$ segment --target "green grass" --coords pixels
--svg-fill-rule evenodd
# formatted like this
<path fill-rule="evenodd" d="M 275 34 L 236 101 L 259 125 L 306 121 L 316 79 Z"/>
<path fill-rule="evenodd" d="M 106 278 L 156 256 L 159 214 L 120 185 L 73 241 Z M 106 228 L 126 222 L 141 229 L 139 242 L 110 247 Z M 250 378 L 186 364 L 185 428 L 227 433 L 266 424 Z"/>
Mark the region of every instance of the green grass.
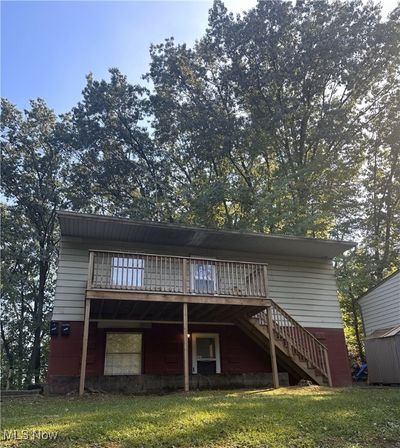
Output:
<path fill-rule="evenodd" d="M 33 447 L 41 446 L 65 448 L 74 447 L 109 448 L 132 447 L 268 447 L 291 448 L 332 447 L 336 448 L 365 447 L 400 447 L 400 389 L 363 388 L 335 389 L 311 387 L 307 388 L 284 388 L 277 390 L 208 391 L 144 397 L 113 395 L 94 395 L 81 398 L 75 396 L 32 399 L 2 402 L 2 430 L 16 430 L 20 436 L 35 431 L 58 432 L 57 441 L 35 440 L 2 441 L 2 446 Z"/>

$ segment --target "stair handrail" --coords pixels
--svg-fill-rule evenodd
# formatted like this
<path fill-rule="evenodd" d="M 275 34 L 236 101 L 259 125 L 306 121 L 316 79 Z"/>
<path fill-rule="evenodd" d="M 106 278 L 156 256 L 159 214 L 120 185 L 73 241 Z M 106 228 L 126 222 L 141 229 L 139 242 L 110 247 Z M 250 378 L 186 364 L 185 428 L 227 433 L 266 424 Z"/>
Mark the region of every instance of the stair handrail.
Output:
<path fill-rule="evenodd" d="M 289 354 L 294 354 L 293 351 L 305 358 L 311 364 L 313 368 L 321 372 L 326 378 L 330 386 L 332 385 L 327 347 L 323 344 L 310 332 L 274 301 L 270 300 L 271 305 L 269 308 L 272 314 L 273 329 L 277 336 L 285 339 L 288 344 Z M 255 316 L 261 325 L 268 326 L 267 310 L 264 310 Z"/>

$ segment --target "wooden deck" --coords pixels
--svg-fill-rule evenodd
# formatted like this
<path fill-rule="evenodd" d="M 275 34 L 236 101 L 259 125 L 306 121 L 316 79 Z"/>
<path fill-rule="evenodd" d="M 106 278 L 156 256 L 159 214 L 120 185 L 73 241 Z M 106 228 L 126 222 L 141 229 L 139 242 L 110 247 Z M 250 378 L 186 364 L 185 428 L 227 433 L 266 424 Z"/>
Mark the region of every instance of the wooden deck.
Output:
<path fill-rule="evenodd" d="M 224 260 L 139 253 L 90 250 L 90 254 L 86 297 L 79 394 L 83 394 L 85 381 L 89 323 L 90 319 L 135 320 L 169 320 L 183 323 L 184 390 L 189 391 L 189 370 L 188 363 L 189 355 L 187 339 L 189 322 L 198 321 L 235 322 L 270 353 L 274 388 L 279 386 L 279 378 L 277 362 L 277 354 L 319 384 L 331 384 L 327 349 L 318 340 L 268 297 L 267 264 Z"/>
<path fill-rule="evenodd" d="M 212 259 L 141 253 L 97 251 L 90 251 L 89 274 L 86 296 L 89 299 L 114 300 L 133 300 L 149 302 L 167 302 L 218 305 L 267 306 L 268 285 L 266 264 Z"/>

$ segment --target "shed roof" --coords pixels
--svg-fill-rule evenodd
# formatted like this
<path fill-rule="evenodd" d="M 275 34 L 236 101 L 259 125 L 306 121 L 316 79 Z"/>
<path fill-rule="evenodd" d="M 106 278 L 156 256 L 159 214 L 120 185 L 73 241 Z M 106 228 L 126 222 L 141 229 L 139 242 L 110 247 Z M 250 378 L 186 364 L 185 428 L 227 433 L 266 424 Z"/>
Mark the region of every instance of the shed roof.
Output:
<path fill-rule="evenodd" d="M 376 339 L 392 337 L 396 336 L 400 334 L 400 326 L 396 326 L 389 329 L 384 329 L 376 330 L 365 339 Z"/>
<path fill-rule="evenodd" d="M 256 253 L 323 258 L 330 259 L 356 246 L 355 242 L 349 241 L 329 240 L 283 235 L 275 235 L 241 231 L 230 231 L 176 224 L 137 220 L 100 215 L 88 214 L 59 210 L 58 215 L 62 236 L 78 237 L 88 239 L 145 243 L 191 247 L 200 247 L 219 250 L 230 250 Z"/>

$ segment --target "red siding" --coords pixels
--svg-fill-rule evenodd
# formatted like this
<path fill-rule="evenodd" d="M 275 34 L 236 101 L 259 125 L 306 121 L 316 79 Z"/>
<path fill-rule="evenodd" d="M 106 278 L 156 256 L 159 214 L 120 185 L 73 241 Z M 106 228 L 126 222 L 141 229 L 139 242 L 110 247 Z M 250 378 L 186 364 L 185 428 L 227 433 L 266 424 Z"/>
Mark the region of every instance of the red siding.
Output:
<path fill-rule="evenodd" d="M 345 341 L 344 332 L 342 329 L 321 328 L 307 328 L 316 337 L 328 348 L 329 358 L 332 380 L 334 386 L 348 386 L 352 384 L 350 366 L 347 349 Z"/>
<path fill-rule="evenodd" d="M 264 351 L 237 327 L 233 326 L 203 325 L 189 325 L 189 332 L 201 332 L 218 333 L 220 337 L 221 369 L 223 373 L 262 373 L 271 371 L 269 355 Z M 183 338 L 181 325 L 163 324 L 154 324 L 148 329 L 134 329 L 143 333 L 143 374 L 181 374 L 183 370 Z M 48 374 L 50 383 L 52 376 L 78 376 L 80 372 L 80 361 L 82 344 L 83 322 L 71 322 L 71 335 L 51 337 Z M 350 385 L 351 381 L 350 371 L 344 339 L 343 329 L 314 329 L 308 329 L 327 346 L 330 354 L 330 364 L 334 386 Z M 106 330 L 96 328 L 96 323 L 91 323 L 89 333 L 87 368 L 87 376 L 98 376 L 103 374 L 105 340 Z M 132 329 L 121 330 L 111 329 L 108 331 L 132 331 Z M 191 353 L 191 343 L 189 347 Z"/>

